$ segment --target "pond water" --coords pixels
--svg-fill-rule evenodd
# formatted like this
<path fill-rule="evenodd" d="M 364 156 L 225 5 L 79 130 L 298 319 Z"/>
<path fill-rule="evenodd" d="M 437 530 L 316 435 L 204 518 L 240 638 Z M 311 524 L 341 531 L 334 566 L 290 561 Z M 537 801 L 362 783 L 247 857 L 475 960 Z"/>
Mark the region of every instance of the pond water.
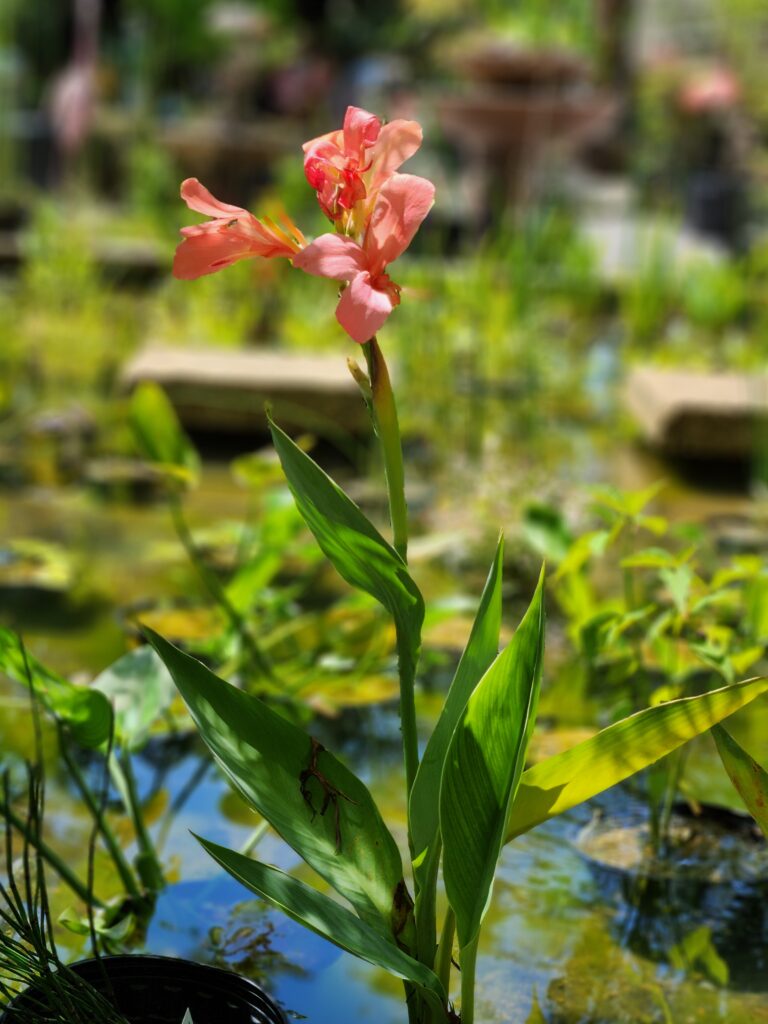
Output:
<path fill-rule="evenodd" d="M 752 913 L 750 941 L 717 950 L 726 963 L 737 964 L 738 985 L 716 985 L 698 963 L 689 971 L 673 967 L 660 949 L 642 948 L 640 912 L 609 887 L 573 843 L 595 809 L 627 816 L 636 799 L 625 786 L 515 841 L 505 851 L 481 947 L 478 981 L 478 1019 L 486 1024 L 517 1024 L 527 1019 L 535 990 L 548 1021 L 564 1024 L 610 1024 L 614 1022 L 768 1024 L 768 916 L 754 924 L 753 893 L 735 889 L 716 905 L 734 917 L 731 937 L 740 935 L 739 912 Z M 404 1024 L 400 986 L 381 972 L 359 962 L 255 900 L 212 862 L 190 832 L 239 849 L 259 822 L 232 792 L 192 737 L 156 738 L 137 759 L 137 774 L 153 835 L 161 851 L 169 883 L 159 900 L 145 939 L 146 950 L 230 965 L 260 980 L 292 1014 L 318 1024 L 366 1022 Z M 184 594 L 194 589 L 163 505 L 128 506 L 101 502 L 79 490 L 24 490 L 0 498 L 0 510 L 9 536 L 32 535 L 60 543 L 75 553 L 88 551 L 90 562 L 71 601 L 6 601 L 3 619 L 20 628 L 34 654 L 66 673 L 94 674 L 124 652 L 125 638 L 118 610 L 153 593 Z M 396 711 L 389 707 L 354 710 L 312 726 L 323 742 L 345 758 L 366 780 L 400 840 L 405 837 Z M 83 867 L 88 828 L 66 779 L 50 765 L 48 824 L 57 846 L 71 863 Z M 223 465 L 210 464 L 190 512 L 194 523 L 243 517 L 247 501 Z M 542 712 L 568 728 L 590 720 L 593 697 L 574 695 L 568 671 L 547 679 Z M 31 748 L 28 708 L 18 689 L 0 688 L 0 748 L 25 753 Z M 670 948 L 695 929 L 710 928 L 716 945 L 723 925 L 703 901 L 684 910 L 667 907 Z M 297 857 L 269 832 L 259 843 L 259 857 L 289 870 L 297 867 Z M 756 751 L 768 725 L 768 708 L 738 719 L 737 731 Z M 705 742 L 692 754 L 692 774 L 702 790 L 711 790 L 715 761 Z M 623 475 L 641 479 L 658 472 L 641 461 L 625 462 Z M 425 733 L 436 711 L 436 696 L 427 694 L 419 705 Z M 109 896 L 118 887 L 100 862 L 95 890 Z M 710 502 L 709 511 L 730 510 L 742 504 L 728 497 Z M 678 491 L 679 508 L 690 507 L 689 492 Z M 69 952 L 75 957 L 82 949 L 73 936 Z M 64 909 L 66 894 L 57 892 L 57 909 Z"/>

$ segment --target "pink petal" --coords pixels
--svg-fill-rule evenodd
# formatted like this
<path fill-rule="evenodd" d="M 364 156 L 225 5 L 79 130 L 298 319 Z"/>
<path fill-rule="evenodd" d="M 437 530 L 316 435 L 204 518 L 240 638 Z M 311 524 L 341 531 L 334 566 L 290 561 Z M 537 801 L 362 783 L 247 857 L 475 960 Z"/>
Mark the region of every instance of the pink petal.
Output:
<path fill-rule="evenodd" d="M 347 157 L 358 157 L 362 148 L 366 146 L 371 146 L 376 140 L 381 130 L 381 121 L 374 115 L 360 108 L 349 106 L 345 114 L 343 126 L 344 150 Z"/>
<path fill-rule="evenodd" d="M 334 280 L 349 281 L 366 268 L 367 259 L 363 249 L 349 237 L 331 233 L 327 233 L 317 238 L 293 258 L 293 265 L 312 275 L 330 278 Z"/>
<path fill-rule="evenodd" d="M 422 142 L 422 128 L 417 122 L 398 119 L 383 126 L 371 154 L 373 165 L 373 174 L 370 188 L 375 189 L 379 187 L 407 160 L 418 150 Z"/>
<path fill-rule="evenodd" d="M 434 185 L 426 179 L 406 174 L 395 174 L 380 188 L 364 243 L 365 250 L 368 255 L 369 268 L 375 276 L 404 252 L 433 205 L 435 190 Z"/>
<path fill-rule="evenodd" d="M 218 219 L 225 218 L 229 219 L 248 213 L 244 209 L 218 201 L 196 178 L 188 178 L 181 184 L 181 197 L 193 211 Z"/>
<path fill-rule="evenodd" d="M 333 147 L 337 151 L 341 151 L 343 144 L 343 134 L 342 130 L 334 130 L 336 131 L 319 136 L 304 143 L 302 147 L 305 154 L 319 146 Z"/>
<path fill-rule="evenodd" d="M 258 255 L 243 237 L 233 232 L 212 231 L 186 237 L 176 249 L 173 266 L 173 274 L 177 279 L 192 280 L 205 275 L 213 273 L 235 262 L 240 259 Z"/>
<path fill-rule="evenodd" d="M 337 307 L 336 316 L 338 321 L 355 342 L 362 344 L 370 340 L 384 324 L 394 308 L 390 295 L 386 292 L 377 290 L 371 286 L 371 275 L 365 271 L 356 275 L 342 294 Z"/>

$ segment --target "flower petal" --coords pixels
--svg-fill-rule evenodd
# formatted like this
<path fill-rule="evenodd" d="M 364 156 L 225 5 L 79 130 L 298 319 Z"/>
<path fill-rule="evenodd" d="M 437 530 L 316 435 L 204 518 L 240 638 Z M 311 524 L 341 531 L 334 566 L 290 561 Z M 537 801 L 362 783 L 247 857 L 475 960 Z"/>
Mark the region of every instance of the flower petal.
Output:
<path fill-rule="evenodd" d="M 173 264 L 173 276 L 179 279 L 190 280 L 218 271 L 240 259 L 259 255 L 242 235 L 232 232 L 214 230 L 188 236 L 177 247 Z"/>
<path fill-rule="evenodd" d="M 302 146 L 303 153 L 307 153 L 319 146 L 327 147 L 331 147 L 337 151 L 341 151 L 343 144 L 343 134 L 342 130 L 338 129 L 334 131 L 314 138 L 306 142 Z"/>
<path fill-rule="evenodd" d="M 181 197 L 193 211 L 218 219 L 224 218 L 229 219 L 247 214 L 244 209 L 218 201 L 196 178 L 188 178 L 181 184 Z"/>
<path fill-rule="evenodd" d="M 379 188 L 395 171 L 418 150 L 422 142 L 422 130 L 418 122 L 397 119 L 383 126 L 371 154 L 373 169 L 370 185 L 371 189 Z"/>
<path fill-rule="evenodd" d="M 336 316 L 338 321 L 355 342 L 362 344 L 370 340 L 382 326 L 394 308 L 391 297 L 387 292 L 376 289 L 371 286 L 371 275 L 365 271 L 356 275 L 342 294 L 337 307 Z"/>
<path fill-rule="evenodd" d="M 242 258 L 257 257 L 267 258 L 282 257 L 292 258 L 299 250 L 301 243 L 298 239 L 291 238 L 288 233 L 271 222 L 263 223 L 247 212 L 240 217 L 229 221 L 218 219 L 182 229 L 184 240 L 177 249 L 173 269 L 174 276 L 183 279 L 193 279 L 216 271 Z"/>
<path fill-rule="evenodd" d="M 349 106 L 345 114 L 343 125 L 344 151 L 347 157 L 357 158 L 363 148 L 373 145 L 376 141 L 381 130 L 381 122 L 379 118 L 369 112 L 357 107 Z"/>
<path fill-rule="evenodd" d="M 294 257 L 293 262 L 295 266 L 314 276 L 319 276 L 341 281 L 350 281 L 353 277 L 366 268 L 366 256 L 362 248 L 349 237 L 332 233 L 328 233 L 319 237 Z"/>
<path fill-rule="evenodd" d="M 408 246 L 419 227 L 429 212 L 434 202 L 435 187 L 428 179 L 406 174 L 395 174 L 380 188 L 365 238 L 364 247 L 368 257 L 369 268 L 374 276 L 382 272 L 387 265 L 397 259 Z"/>

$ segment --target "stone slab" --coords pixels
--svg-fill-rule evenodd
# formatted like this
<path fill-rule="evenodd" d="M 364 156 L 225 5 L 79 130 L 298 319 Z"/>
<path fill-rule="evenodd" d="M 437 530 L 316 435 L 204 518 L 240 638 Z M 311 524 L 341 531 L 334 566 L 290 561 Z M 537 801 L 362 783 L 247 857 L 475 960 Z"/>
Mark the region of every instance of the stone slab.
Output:
<path fill-rule="evenodd" d="M 134 357 L 122 372 L 122 384 L 128 390 L 145 381 L 155 382 L 164 388 L 186 429 L 217 433 L 262 433 L 267 430 L 265 404 L 271 404 L 275 419 L 289 432 L 309 431 L 327 439 L 346 434 L 362 435 L 370 430 L 370 422 L 358 388 L 347 370 L 344 354 L 309 354 L 270 349 L 235 351 L 199 348 L 177 349 L 150 345 Z"/>
<path fill-rule="evenodd" d="M 749 459 L 753 453 L 760 420 L 768 415 L 768 375 L 729 373 L 702 373 L 640 366 L 631 371 L 625 386 L 625 404 L 640 428 L 643 440 L 666 455 L 702 459 Z"/>

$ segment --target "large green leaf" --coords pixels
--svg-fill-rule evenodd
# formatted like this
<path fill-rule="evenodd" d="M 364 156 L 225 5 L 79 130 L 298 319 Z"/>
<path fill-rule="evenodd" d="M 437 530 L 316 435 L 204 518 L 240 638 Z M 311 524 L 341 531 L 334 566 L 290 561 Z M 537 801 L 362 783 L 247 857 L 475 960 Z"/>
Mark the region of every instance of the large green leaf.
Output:
<path fill-rule="evenodd" d="M 403 560 L 354 503 L 280 428 L 270 421 L 273 441 L 298 508 L 323 551 L 343 578 L 354 587 L 364 590 L 381 603 L 392 615 L 396 623 L 401 676 L 407 686 L 413 685 L 421 642 L 421 632 L 424 616 L 424 601 Z"/>
<path fill-rule="evenodd" d="M 750 813 L 768 839 L 768 772 L 746 752 L 722 726 L 716 725 L 712 731 L 723 764 L 730 779 Z"/>
<path fill-rule="evenodd" d="M 190 483 L 195 482 L 199 474 L 199 456 L 187 436 L 169 399 L 161 387 L 151 382 L 144 382 L 137 386 L 131 398 L 129 418 L 137 445 L 143 456 L 164 471 L 184 482 Z"/>
<path fill-rule="evenodd" d="M 251 859 L 241 854 L 200 838 L 201 844 L 214 859 L 235 878 L 256 894 L 279 908 L 296 921 L 354 955 L 420 987 L 433 995 L 442 1006 L 446 999 L 441 983 L 432 971 L 408 955 L 396 945 L 364 923 L 345 908 L 322 893 L 274 867 Z"/>
<path fill-rule="evenodd" d="M 540 762 L 524 773 L 511 810 L 506 840 L 513 839 L 552 817 L 562 813 L 633 775 L 702 733 L 768 691 L 768 679 L 754 679 L 730 685 L 698 696 L 671 701 L 639 712 L 609 727 L 569 750 Z"/>
<path fill-rule="evenodd" d="M 534 725 L 540 682 L 544 640 L 543 571 L 529 608 L 510 643 L 491 665 L 469 698 L 452 737 L 446 757 L 440 791 L 440 824 L 443 847 L 443 877 L 448 898 L 456 916 L 456 932 L 462 951 L 476 942 L 491 892 L 497 862 L 505 837 L 510 808 L 522 774 L 527 746 Z"/>
<path fill-rule="evenodd" d="M 0 628 L 0 671 L 25 686 L 31 685 L 35 694 L 46 709 L 67 725 L 75 740 L 84 747 L 95 749 L 108 741 L 112 728 L 112 711 L 109 702 L 100 691 L 83 686 L 76 686 L 44 666 L 26 651 L 19 636 L 10 630 Z"/>
<path fill-rule="evenodd" d="M 115 734 L 117 742 L 126 749 L 134 751 L 143 747 L 149 737 L 152 726 L 158 718 L 170 705 L 176 693 L 173 681 L 167 669 L 155 651 L 150 646 L 142 646 L 127 653 L 106 669 L 94 680 L 92 687 L 105 695 L 112 705 L 115 717 Z"/>
<path fill-rule="evenodd" d="M 439 795 L 441 778 L 446 755 L 454 730 L 471 694 L 498 654 L 501 619 L 501 590 L 504 540 L 500 538 L 469 639 L 461 658 L 438 721 L 425 749 L 412 789 L 409 816 L 413 846 L 415 854 L 414 869 L 416 892 L 417 921 L 425 936 L 419 956 L 430 964 L 435 942 L 435 888 L 440 855 Z"/>
<path fill-rule="evenodd" d="M 265 703 L 218 678 L 204 666 L 144 626 L 146 636 L 168 668 L 205 742 L 238 791 L 323 878 L 350 902 L 363 920 L 386 934 L 400 933 L 410 913 L 410 899 L 404 887 L 400 854 L 367 788 L 354 774 L 304 732 L 270 709 Z"/>

